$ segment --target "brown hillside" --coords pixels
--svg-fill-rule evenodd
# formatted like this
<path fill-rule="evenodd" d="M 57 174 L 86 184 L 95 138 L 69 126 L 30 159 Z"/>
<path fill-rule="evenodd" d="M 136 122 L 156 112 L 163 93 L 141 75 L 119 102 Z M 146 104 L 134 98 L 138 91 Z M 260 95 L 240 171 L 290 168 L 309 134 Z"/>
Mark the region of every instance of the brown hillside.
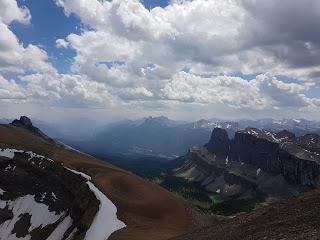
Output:
<path fill-rule="evenodd" d="M 67 167 L 83 172 L 91 176 L 95 185 L 118 207 L 118 218 L 126 223 L 127 227 L 113 234 L 109 239 L 140 240 L 154 240 L 167 239 L 178 235 L 182 235 L 193 228 L 192 220 L 184 203 L 179 200 L 167 191 L 156 185 L 146 181 L 139 177 L 109 164 L 98 160 L 92 157 L 64 147 L 55 144 L 22 127 L 18 127 L 10 125 L 0 125 L 0 147 L 4 147 L 29 150 L 63 163 Z"/>

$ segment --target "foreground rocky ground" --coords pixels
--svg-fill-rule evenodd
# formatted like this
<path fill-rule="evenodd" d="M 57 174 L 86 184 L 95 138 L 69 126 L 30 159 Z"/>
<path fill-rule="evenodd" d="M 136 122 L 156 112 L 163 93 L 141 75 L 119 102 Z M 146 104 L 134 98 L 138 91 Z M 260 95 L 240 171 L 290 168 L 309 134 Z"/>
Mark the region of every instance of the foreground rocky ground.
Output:
<path fill-rule="evenodd" d="M 201 228 L 189 234 L 174 238 L 171 240 L 210 240 L 214 239 L 225 240 L 242 240 L 246 239 L 251 240 L 271 239 L 278 240 L 316 240 L 320 239 L 320 190 L 316 190 L 311 192 L 306 193 L 282 203 L 276 203 L 247 214 L 242 214 L 232 218 L 215 219 L 210 226 Z"/>

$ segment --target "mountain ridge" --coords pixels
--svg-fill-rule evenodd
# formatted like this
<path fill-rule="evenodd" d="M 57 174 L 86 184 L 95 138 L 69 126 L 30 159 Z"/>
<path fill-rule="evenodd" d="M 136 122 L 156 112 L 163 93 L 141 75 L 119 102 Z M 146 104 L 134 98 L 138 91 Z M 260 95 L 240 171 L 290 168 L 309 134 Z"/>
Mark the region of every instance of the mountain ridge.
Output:
<path fill-rule="evenodd" d="M 226 129 L 228 134 L 229 138 L 233 138 L 236 131 L 243 129 L 249 126 L 261 128 L 272 131 L 280 131 L 287 130 L 292 131 L 299 136 L 309 133 L 316 132 L 320 133 L 320 125 L 317 121 L 299 120 L 280 120 L 265 119 L 253 121 L 243 120 L 235 121 L 215 120 L 208 120 L 202 119 L 195 122 L 188 122 L 174 121 L 164 117 L 149 117 L 138 120 L 132 120 L 122 121 L 97 129 L 89 140 L 76 142 L 74 141 L 67 142 L 71 145 L 96 155 L 125 155 L 129 157 L 149 156 L 160 157 L 171 159 L 183 155 L 191 146 L 201 146 L 208 142 L 212 130 L 217 127 Z"/>
<path fill-rule="evenodd" d="M 254 128 L 249 128 L 237 131 L 233 139 L 229 140 L 226 130 L 215 128 L 212 133 L 212 136 L 208 144 L 203 147 L 190 149 L 185 157 L 185 161 L 180 168 L 175 169 L 175 175 L 192 181 L 199 182 L 206 190 L 229 196 L 236 196 L 243 198 L 284 199 L 314 187 L 320 182 L 320 161 L 319 140 L 319 135 L 307 135 L 295 138 L 295 135 L 287 131 L 283 131 L 276 133 L 271 132 Z M 272 186 L 273 182 L 278 182 L 278 186 Z M 317 150 L 312 153 L 309 149 Z"/>
<path fill-rule="evenodd" d="M 5 149 L 13 148 L 35 153 L 50 159 L 58 164 L 63 164 L 63 166 L 90 176 L 91 182 L 117 206 L 119 219 L 125 223 L 126 227 L 112 234 L 109 239 L 165 239 L 176 236 L 188 231 L 193 228 L 192 217 L 189 213 L 186 205 L 167 191 L 154 184 L 148 182 L 133 174 L 105 162 L 99 161 L 92 157 L 66 147 L 61 144 L 56 144 L 41 137 L 36 133 L 22 126 L 8 125 L 0 125 L 0 148 Z"/>

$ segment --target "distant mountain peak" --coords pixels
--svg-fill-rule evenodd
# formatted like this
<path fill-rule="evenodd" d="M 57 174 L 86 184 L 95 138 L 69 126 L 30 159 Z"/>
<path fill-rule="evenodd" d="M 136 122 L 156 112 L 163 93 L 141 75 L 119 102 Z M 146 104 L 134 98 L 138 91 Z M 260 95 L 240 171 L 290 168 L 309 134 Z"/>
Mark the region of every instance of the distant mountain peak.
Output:
<path fill-rule="evenodd" d="M 154 116 L 150 116 L 144 119 L 147 121 L 173 121 L 168 118 L 164 116 L 152 117 Z"/>
<path fill-rule="evenodd" d="M 17 119 L 13 120 L 11 124 L 12 125 L 19 127 L 24 127 L 28 128 L 28 129 L 33 127 L 33 125 L 31 119 L 25 116 L 21 116 L 19 120 Z"/>
<path fill-rule="evenodd" d="M 145 118 L 143 123 L 146 124 L 151 124 L 160 125 L 165 126 L 163 125 L 167 126 L 171 125 L 175 123 L 176 122 L 164 116 L 154 117 L 150 116 L 146 118 Z"/>
<path fill-rule="evenodd" d="M 38 128 L 34 126 L 30 118 L 26 116 L 21 116 L 20 119 L 16 119 L 11 122 L 10 125 L 12 125 L 16 127 L 24 128 L 30 131 L 46 140 L 48 140 L 54 142 L 54 140 L 50 138 L 45 134 Z"/>

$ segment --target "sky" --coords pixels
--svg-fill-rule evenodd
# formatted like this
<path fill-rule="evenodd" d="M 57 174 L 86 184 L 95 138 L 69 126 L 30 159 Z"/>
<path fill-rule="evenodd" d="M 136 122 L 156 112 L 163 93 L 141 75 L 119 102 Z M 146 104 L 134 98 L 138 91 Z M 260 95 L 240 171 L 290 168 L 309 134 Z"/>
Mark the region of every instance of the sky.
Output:
<path fill-rule="evenodd" d="M 302 118 L 320 120 L 320 33 L 318 24 L 320 20 L 320 1 L 314 0 L 170 0 L 76 0 L 0 0 L 0 101 L 1 117 L 15 117 L 22 115 L 53 121 L 72 121 L 85 118 L 103 121 L 114 121 L 122 119 L 164 115 L 177 120 L 194 120 L 204 118 L 236 119 L 245 118 Z"/>

